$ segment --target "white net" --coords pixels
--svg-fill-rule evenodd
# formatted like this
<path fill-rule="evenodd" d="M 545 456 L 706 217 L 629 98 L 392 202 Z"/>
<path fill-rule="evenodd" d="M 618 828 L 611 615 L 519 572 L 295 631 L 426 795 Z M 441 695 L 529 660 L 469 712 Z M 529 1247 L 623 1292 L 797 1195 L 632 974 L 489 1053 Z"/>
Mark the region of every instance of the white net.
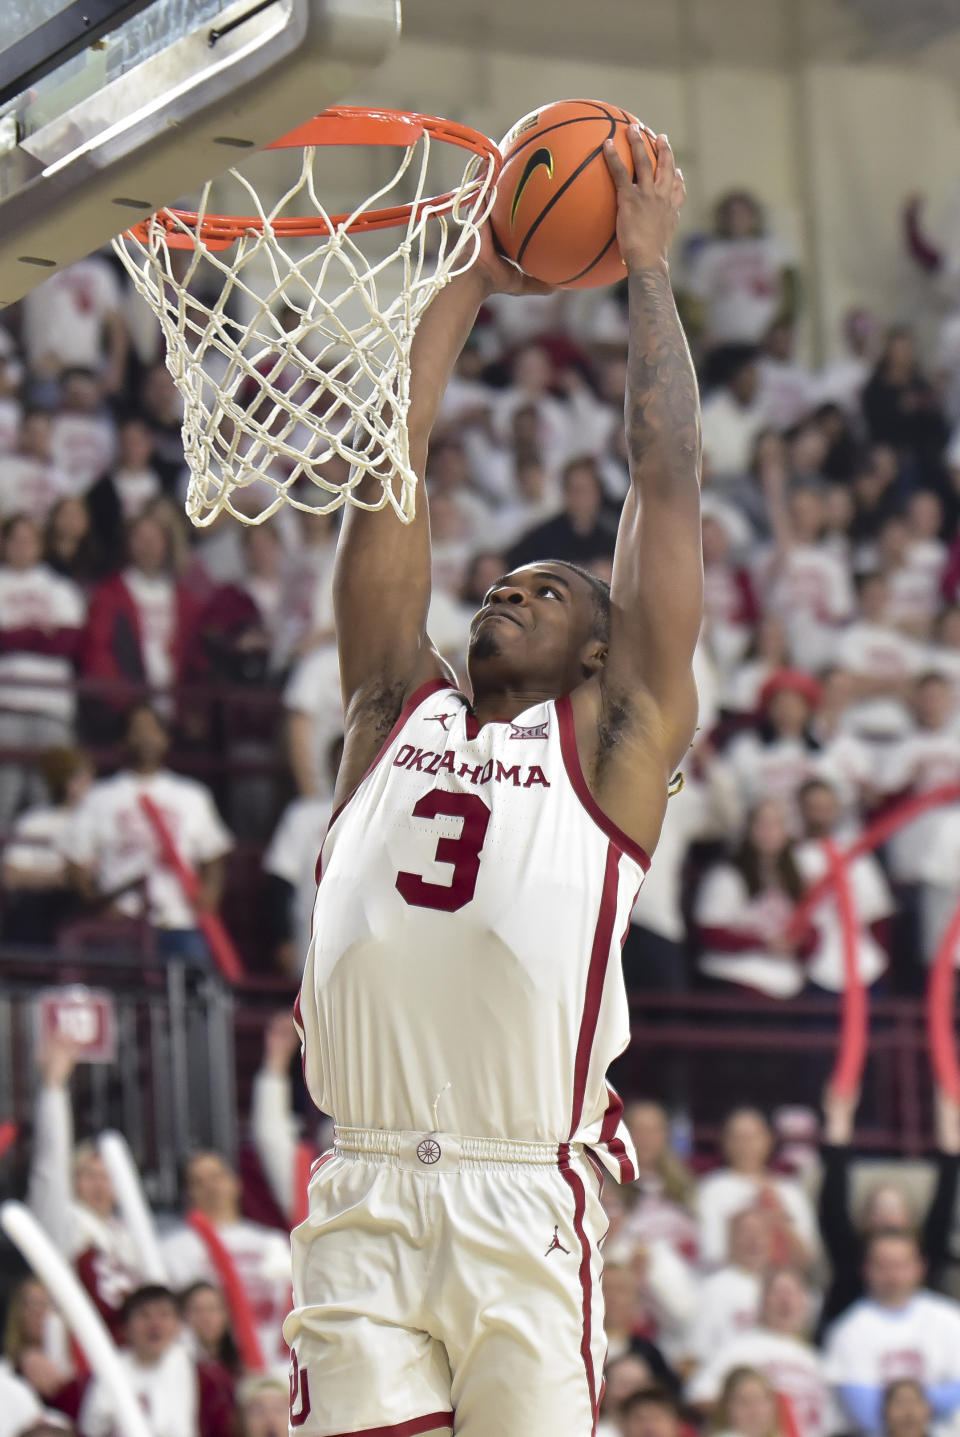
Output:
<path fill-rule="evenodd" d="M 264 522 L 286 502 L 308 512 L 327 513 L 348 502 L 370 510 L 390 505 L 406 523 L 413 517 L 417 477 L 410 466 L 407 430 L 411 344 L 419 317 L 440 288 L 475 261 L 480 227 L 492 203 L 498 163 L 494 147 L 470 160 L 458 189 L 433 200 L 426 189 L 433 122 L 424 116 L 422 137 L 404 149 L 392 177 L 346 216 L 330 216 L 319 197 L 323 146 L 304 148 L 299 176 L 272 206 L 264 207 L 254 185 L 235 169 L 229 173 L 251 203 L 249 226 L 234 240 L 211 209 L 211 184 L 205 186 L 196 216 L 168 209 L 113 243 L 136 287 L 159 317 L 166 345 L 166 362 L 184 400 L 183 441 L 190 476 L 186 508 L 192 523 L 204 528 L 225 511 L 247 524 Z M 362 223 L 401 182 L 412 186 L 412 202 L 384 254 Z M 359 487 L 367 474 L 379 482 L 372 486 Z"/>

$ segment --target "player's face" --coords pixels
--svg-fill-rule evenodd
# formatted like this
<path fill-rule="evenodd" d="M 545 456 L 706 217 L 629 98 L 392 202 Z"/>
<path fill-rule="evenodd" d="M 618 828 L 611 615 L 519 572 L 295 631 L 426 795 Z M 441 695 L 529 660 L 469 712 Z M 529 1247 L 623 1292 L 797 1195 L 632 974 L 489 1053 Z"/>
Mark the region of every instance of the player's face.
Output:
<path fill-rule="evenodd" d="M 595 626 L 594 601 L 590 585 L 574 571 L 555 564 L 541 563 L 522 567 L 503 577 L 492 586 L 471 625 L 467 664 L 475 695 L 501 685 L 532 688 L 555 697 L 570 691 L 602 665 L 606 647 L 592 635 Z"/>

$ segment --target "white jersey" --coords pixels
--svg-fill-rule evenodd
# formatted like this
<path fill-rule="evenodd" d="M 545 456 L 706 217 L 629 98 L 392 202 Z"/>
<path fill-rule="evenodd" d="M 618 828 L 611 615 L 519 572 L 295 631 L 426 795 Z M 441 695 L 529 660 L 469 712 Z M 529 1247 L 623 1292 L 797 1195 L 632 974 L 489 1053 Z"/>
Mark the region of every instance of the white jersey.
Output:
<path fill-rule="evenodd" d="M 628 1010 L 618 948 L 649 860 L 597 807 L 579 767 L 570 697 L 536 704 L 511 721 L 477 726 L 463 695 L 439 679 L 418 689 L 405 706 L 377 759 L 347 803 L 335 813 L 321 851 L 313 931 L 298 1008 L 308 1087 L 316 1105 L 347 1127 L 446 1131 L 472 1136 L 589 1145 L 617 1179 L 634 1180 L 632 1141 L 620 1121 L 621 1101 L 605 1081 L 606 1068 L 629 1042 Z"/>

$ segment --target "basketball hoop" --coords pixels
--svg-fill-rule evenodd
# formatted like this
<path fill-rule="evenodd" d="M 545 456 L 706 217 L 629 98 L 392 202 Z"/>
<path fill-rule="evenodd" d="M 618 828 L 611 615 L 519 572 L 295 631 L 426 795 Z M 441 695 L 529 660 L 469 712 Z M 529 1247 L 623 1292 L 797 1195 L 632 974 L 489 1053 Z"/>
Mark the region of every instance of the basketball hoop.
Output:
<path fill-rule="evenodd" d="M 246 524 L 263 522 L 286 503 L 309 513 L 328 513 L 348 502 L 369 510 L 391 506 L 405 523 L 413 517 L 417 479 L 410 465 L 406 420 L 409 406 L 410 348 L 418 319 L 439 289 L 474 262 L 501 165 L 499 148 L 479 132 L 447 120 L 406 112 L 339 107 L 327 111 L 266 148 L 304 150 L 299 177 L 272 207 L 265 206 L 252 183 L 235 169 L 228 172 L 252 201 L 249 217 L 211 212 L 211 181 L 204 188 L 197 212 L 164 208 L 113 242 L 138 291 L 157 313 L 166 343 L 168 367 L 184 400 L 183 441 L 190 476 L 186 508 L 192 523 L 205 528 L 225 510 Z M 319 199 L 320 180 L 315 167 L 323 147 L 348 144 L 398 146 L 404 152 L 392 177 L 349 213 L 330 214 Z M 430 197 L 426 186 L 431 144 L 438 139 L 471 154 L 458 188 Z M 403 238 L 385 254 L 365 256 L 357 236 L 391 228 L 401 229 Z M 409 171 L 414 184 L 411 201 L 377 209 Z M 380 495 L 359 498 L 358 485 L 367 473 L 379 481 Z M 238 319 L 230 310 L 244 304 L 249 314 Z"/>

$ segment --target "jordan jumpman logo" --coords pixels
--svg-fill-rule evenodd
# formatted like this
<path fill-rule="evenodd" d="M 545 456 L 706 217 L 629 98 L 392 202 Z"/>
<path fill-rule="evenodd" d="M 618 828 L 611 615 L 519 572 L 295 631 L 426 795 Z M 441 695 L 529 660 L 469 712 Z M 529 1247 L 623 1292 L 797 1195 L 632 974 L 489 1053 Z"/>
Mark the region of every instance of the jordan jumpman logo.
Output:
<path fill-rule="evenodd" d="M 569 1251 L 560 1243 L 558 1233 L 558 1226 L 554 1226 L 554 1234 L 550 1244 L 546 1250 L 545 1255 L 549 1255 L 553 1250 L 559 1250 L 569 1255 Z"/>

